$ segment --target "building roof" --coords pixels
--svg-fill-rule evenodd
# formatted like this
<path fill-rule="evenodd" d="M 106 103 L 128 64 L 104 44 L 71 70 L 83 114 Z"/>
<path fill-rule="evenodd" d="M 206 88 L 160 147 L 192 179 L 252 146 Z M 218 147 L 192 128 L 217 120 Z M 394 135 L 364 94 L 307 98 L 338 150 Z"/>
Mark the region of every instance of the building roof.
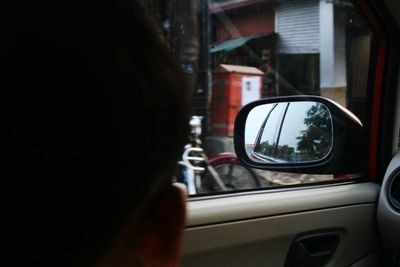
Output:
<path fill-rule="evenodd" d="M 275 38 L 277 34 L 273 33 L 260 33 L 262 34 L 257 34 L 249 36 L 233 39 L 222 42 L 216 43 L 213 44 L 210 50 L 211 53 L 222 52 L 220 51 L 230 52 L 237 48 L 238 48 L 244 45 L 248 42 L 252 40 L 261 40 L 261 38 Z"/>
<path fill-rule="evenodd" d="M 229 10 L 237 9 L 251 5 L 267 2 L 273 2 L 270 0 L 211 0 L 210 3 L 210 13 L 213 14 L 223 12 L 225 12 Z"/>
<path fill-rule="evenodd" d="M 223 51 L 229 52 L 235 49 L 236 48 L 240 47 L 246 43 L 248 41 L 253 38 L 255 38 L 250 36 L 251 37 L 244 37 L 226 41 L 216 45 L 215 46 L 211 48 L 210 52 L 213 53 Z"/>
<path fill-rule="evenodd" d="M 245 66 L 235 65 L 221 64 L 217 67 L 216 71 L 219 72 L 227 72 L 232 73 L 247 74 L 260 75 L 264 75 L 264 72 L 255 67 L 251 67 Z"/>

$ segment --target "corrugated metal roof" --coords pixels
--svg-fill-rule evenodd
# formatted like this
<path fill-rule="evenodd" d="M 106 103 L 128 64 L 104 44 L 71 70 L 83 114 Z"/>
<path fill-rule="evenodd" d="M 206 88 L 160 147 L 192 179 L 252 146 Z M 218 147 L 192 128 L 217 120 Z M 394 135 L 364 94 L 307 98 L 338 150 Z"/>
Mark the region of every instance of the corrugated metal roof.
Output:
<path fill-rule="evenodd" d="M 258 40 L 262 41 L 261 37 L 262 38 L 275 38 L 277 34 L 273 33 L 259 33 L 261 34 L 257 34 L 240 38 L 229 40 L 216 44 L 213 45 L 210 50 L 212 54 L 213 53 L 223 51 L 229 52 L 244 45 L 248 42 L 253 40 L 257 41 Z"/>
<path fill-rule="evenodd" d="M 243 45 L 251 39 L 254 37 L 242 37 L 244 38 L 239 38 L 231 40 L 226 41 L 217 45 L 216 45 L 210 49 L 211 53 L 219 52 L 225 50 L 223 51 L 229 52 Z"/>

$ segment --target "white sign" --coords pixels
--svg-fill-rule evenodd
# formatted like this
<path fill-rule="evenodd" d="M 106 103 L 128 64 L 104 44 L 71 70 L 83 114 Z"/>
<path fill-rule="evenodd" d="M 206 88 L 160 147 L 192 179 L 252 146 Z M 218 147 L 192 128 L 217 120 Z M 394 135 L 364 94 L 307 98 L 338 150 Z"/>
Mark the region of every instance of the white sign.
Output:
<path fill-rule="evenodd" d="M 260 77 L 244 77 L 242 80 L 242 106 L 243 106 L 253 101 L 260 99 L 260 87 L 261 83 L 260 81 Z"/>

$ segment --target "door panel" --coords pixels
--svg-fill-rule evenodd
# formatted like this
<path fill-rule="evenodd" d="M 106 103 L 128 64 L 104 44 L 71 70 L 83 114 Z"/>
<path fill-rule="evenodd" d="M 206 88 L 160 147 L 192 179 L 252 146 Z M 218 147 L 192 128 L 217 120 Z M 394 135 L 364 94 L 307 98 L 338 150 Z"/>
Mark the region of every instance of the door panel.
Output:
<path fill-rule="evenodd" d="M 387 249 L 398 252 L 400 251 L 400 234 L 399 230 L 400 220 L 400 153 L 397 153 L 392 160 L 386 172 L 380 194 L 377 215 L 377 219 L 381 236 L 385 247 Z"/>
<path fill-rule="evenodd" d="M 188 225 L 185 231 L 183 265 L 192 267 L 201 266 L 284 266 L 289 248 L 296 237 L 305 233 L 332 231 L 339 233 L 340 237 L 339 245 L 328 266 L 349 266 L 358 262 L 369 255 L 380 249 L 375 220 L 376 206 L 379 189 L 377 185 L 370 183 L 353 184 L 277 192 L 266 192 L 237 196 L 229 196 L 211 199 L 195 200 L 189 202 L 189 218 Z M 365 260 L 368 264 L 372 262 Z"/>

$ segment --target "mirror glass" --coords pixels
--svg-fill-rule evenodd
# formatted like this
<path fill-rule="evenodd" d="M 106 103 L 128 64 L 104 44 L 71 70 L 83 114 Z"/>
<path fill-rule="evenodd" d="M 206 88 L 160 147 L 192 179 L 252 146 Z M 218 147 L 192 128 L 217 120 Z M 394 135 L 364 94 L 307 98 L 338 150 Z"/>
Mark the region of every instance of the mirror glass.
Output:
<path fill-rule="evenodd" d="M 245 142 L 247 154 L 251 160 L 259 162 L 279 164 L 312 162 L 322 159 L 329 154 L 333 143 L 333 131 L 331 114 L 328 108 L 324 104 L 311 101 L 302 101 L 298 102 L 282 102 L 278 103 L 262 104 L 253 108 L 249 113 L 246 121 L 245 130 Z"/>

